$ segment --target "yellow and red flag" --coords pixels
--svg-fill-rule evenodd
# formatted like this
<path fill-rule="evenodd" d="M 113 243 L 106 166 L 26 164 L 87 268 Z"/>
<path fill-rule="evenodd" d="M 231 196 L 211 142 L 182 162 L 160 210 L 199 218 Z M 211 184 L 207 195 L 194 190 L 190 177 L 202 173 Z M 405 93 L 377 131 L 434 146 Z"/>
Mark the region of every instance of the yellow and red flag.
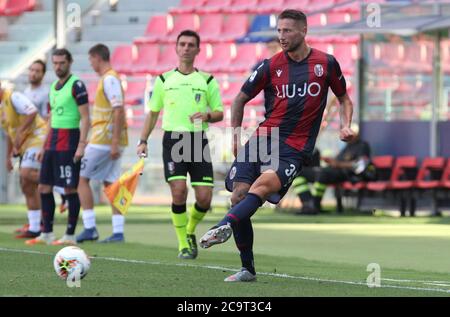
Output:
<path fill-rule="evenodd" d="M 104 192 L 113 206 L 115 207 L 124 215 L 126 214 L 130 205 L 138 183 L 139 176 L 142 175 L 143 170 L 144 166 L 144 160 L 142 157 L 131 169 L 126 172 L 115 182 L 109 186 L 104 189 Z"/>

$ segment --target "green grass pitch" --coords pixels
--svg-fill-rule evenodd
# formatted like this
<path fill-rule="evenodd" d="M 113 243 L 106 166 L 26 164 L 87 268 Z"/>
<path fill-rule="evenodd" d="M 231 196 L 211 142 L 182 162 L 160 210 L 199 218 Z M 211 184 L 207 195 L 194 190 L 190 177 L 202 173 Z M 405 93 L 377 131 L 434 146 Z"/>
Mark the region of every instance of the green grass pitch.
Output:
<path fill-rule="evenodd" d="M 316 217 L 300 217 L 286 213 L 278 213 L 268 209 L 260 210 L 254 217 L 255 244 L 254 249 L 258 279 L 256 283 L 223 283 L 224 278 L 240 268 L 240 263 L 233 239 L 207 250 L 199 249 L 199 257 L 195 260 L 178 260 L 177 255 L 176 240 L 167 207 L 132 207 L 126 218 L 125 233 L 126 243 L 106 245 L 94 243 L 85 243 L 80 245 L 92 258 L 90 271 L 79 288 L 70 288 L 55 275 L 52 262 L 54 256 L 61 247 L 47 246 L 26 246 L 23 240 L 14 239 L 13 230 L 22 225 L 26 219 L 25 206 L 1 205 L 0 210 L 0 296 L 206 296 L 222 297 L 259 296 L 275 297 L 322 296 L 450 296 L 450 235 L 449 218 L 396 218 L 384 216 L 333 215 L 329 214 Z M 97 211 L 97 223 L 101 239 L 111 234 L 111 219 L 108 207 L 99 207 Z M 197 238 L 224 216 L 225 209 L 214 209 L 197 228 Z M 380 264 L 381 287 L 369 288 L 366 283 L 368 275 L 367 266 L 371 263 Z M 55 229 L 57 236 L 63 233 L 67 215 L 56 214 Z M 81 231 L 81 216 L 76 233 Z"/>

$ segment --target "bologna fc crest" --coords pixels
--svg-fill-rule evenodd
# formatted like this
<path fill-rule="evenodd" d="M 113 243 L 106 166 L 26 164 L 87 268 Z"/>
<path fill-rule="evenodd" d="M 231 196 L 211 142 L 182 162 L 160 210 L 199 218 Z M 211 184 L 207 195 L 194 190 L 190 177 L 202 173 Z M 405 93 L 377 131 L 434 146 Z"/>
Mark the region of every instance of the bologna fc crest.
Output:
<path fill-rule="evenodd" d="M 170 174 L 173 175 L 175 172 L 175 163 L 173 162 L 169 162 L 167 163 L 168 165 L 168 169 Z"/>
<path fill-rule="evenodd" d="M 316 64 L 314 67 L 314 72 L 317 77 L 322 77 L 324 73 L 324 72 L 323 68 L 321 64 Z"/>
<path fill-rule="evenodd" d="M 202 94 L 199 93 L 195 94 L 195 100 L 198 104 L 199 103 L 201 99 L 201 95 Z"/>
<path fill-rule="evenodd" d="M 236 174 L 236 166 L 233 166 L 230 172 L 229 176 L 230 180 L 233 180 Z"/>

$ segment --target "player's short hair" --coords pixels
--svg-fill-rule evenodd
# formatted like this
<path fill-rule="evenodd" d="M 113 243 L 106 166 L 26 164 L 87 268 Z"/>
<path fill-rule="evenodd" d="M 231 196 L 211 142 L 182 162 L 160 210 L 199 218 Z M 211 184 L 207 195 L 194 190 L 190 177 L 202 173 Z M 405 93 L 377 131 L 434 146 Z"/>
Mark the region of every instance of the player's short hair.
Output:
<path fill-rule="evenodd" d="M 177 36 L 177 40 L 176 42 L 178 45 L 178 42 L 181 36 L 186 36 L 195 37 L 197 41 L 197 47 L 200 47 L 200 37 L 197 32 L 190 30 L 184 30 Z"/>
<path fill-rule="evenodd" d="M 88 55 L 96 55 L 100 57 L 103 61 L 108 62 L 110 61 L 110 51 L 108 47 L 106 45 L 102 44 L 96 44 L 95 46 L 91 47 L 88 53 L 90 54 Z"/>
<path fill-rule="evenodd" d="M 55 49 L 52 54 L 52 56 L 65 56 L 69 63 L 73 62 L 73 58 L 71 53 L 66 49 L 64 48 L 60 48 L 62 49 Z"/>
<path fill-rule="evenodd" d="M 39 59 L 38 59 L 34 61 L 33 61 L 31 65 L 38 64 L 42 66 L 43 72 L 44 73 L 46 73 L 46 64 L 43 60 Z"/>
<path fill-rule="evenodd" d="M 282 11 L 280 15 L 279 14 L 278 19 L 292 19 L 297 21 L 302 22 L 306 25 L 307 25 L 307 18 L 305 14 L 301 11 L 292 9 L 287 9 L 283 11 Z"/>

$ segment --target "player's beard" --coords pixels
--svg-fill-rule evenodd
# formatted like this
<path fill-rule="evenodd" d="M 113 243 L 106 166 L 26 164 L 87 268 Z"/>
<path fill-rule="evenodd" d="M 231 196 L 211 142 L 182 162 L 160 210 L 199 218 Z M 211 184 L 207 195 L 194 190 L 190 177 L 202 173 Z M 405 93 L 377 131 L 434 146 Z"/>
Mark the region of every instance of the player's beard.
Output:
<path fill-rule="evenodd" d="M 41 84 L 42 80 L 43 79 L 30 78 L 29 81 L 31 85 L 37 86 Z"/>
<path fill-rule="evenodd" d="M 61 78 L 65 78 L 68 74 L 69 72 L 68 68 L 67 70 L 61 70 L 56 72 L 57 77 L 61 79 Z"/>
<path fill-rule="evenodd" d="M 285 51 L 289 52 L 293 52 L 297 50 L 301 46 L 303 41 L 298 41 L 300 42 L 294 43 Z"/>

